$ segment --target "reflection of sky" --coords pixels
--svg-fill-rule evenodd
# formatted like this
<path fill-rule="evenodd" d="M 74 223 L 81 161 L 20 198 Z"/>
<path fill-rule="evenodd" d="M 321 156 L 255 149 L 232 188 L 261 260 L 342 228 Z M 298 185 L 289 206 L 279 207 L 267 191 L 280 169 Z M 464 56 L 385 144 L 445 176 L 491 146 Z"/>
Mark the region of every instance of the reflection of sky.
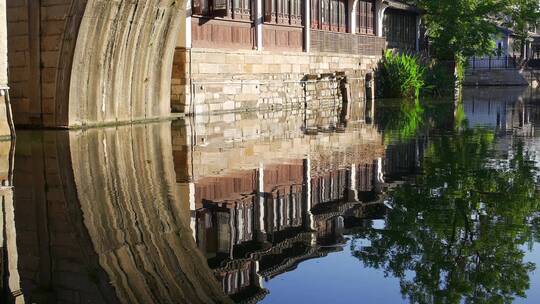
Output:
<path fill-rule="evenodd" d="M 362 262 L 352 256 L 349 241 L 342 252 L 333 253 L 324 258 L 311 260 L 301 263 L 295 271 L 281 274 L 263 285 L 271 292 L 261 303 L 375 303 L 379 304 L 392 303 L 407 303 L 401 296 L 399 284 L 399 280 L 392 277 L 385 278 L 383 271 L 370 268 L 365 268 Z"/>
<path fill-rule="evenodd" d="M 518 298 L 514 303 L 540 303 L 540 244 L 535 242 L 531 251 L 527 246 L 523 246 L 522 250 L 526 251 L 524 262 L 531 262 L 536 265 L 536 269 L 530 273 L 530 287 L 528 291 L 526 291 L 527 299 Z"/>
<path fill-rule="evenodd" d="M 489 101 L 483 100 L 480 101 L 472 99 L 474 100 L 464 100 L 463 103 L 465 115 L 469 123 L 469 127 L 484 126 L 490 126 L 494 127 L 499 126 L 504 126 L 506 119 L 506 109 L 507 105 L 505 101 L 497 100 L 494 101 L 490 100 Z"/>
<path fill-rule="evenodd" d="M 379 219 L 375 220 L 372 220 L 372 226 L 371 226 L 373 229 L 380 230 L 384 229 L 386 226 L 386 221 L 383 219 Z"/>

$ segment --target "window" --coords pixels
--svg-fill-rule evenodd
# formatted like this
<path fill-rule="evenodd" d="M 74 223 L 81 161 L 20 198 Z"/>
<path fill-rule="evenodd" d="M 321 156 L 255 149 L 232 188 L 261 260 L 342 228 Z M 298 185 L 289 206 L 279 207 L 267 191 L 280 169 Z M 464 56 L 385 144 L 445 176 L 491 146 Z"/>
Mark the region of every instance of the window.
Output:
<path fill-rule="evenodd" d="M 193 15 L 197 16 L 212 17 L 222 17 L 234 19 L 245 20 L 251 20 L 252 15 L 251 10 L 251 0 L 193 0 L 192 3 Z"/>
<path fill-rule="evenodd" d="M 234 19 L 238 19 L 251 20 L 251 1 L 249 0 L 234 0 L 233 3 L 233 17 Z"/>
<path fill-rule="evenodd" d="M 362 34 L 366 34 L 373 35 L 375 26 L 374 25 L 375 17 L 374 19 L 375 11 L 375 6 L 373 0 L 357 0 L 356 17 L 356 21 L 357 33 Z"/>
<path fill-rule="evenodd" d="M 311 28 L 316 29 L 318 29 L 320 24 L 319 19 L 320 5 L 321 1 L 317 0 L 310 0 L 311 2 Z"/>
<path fill-rule="evenodd" d="M 347 0 L 320 0 L 322 1 L 312 0 L 311 5 L 311 28 L 339 32 L 347 32 Z"/>
<path fill-rule="evenodd" d="M 346 32 L 347 26 L 347 11 L 345 1 L 337 1 L 338 7 L 338 21 L 339 19 L 338 27 L 338 31 L 342 32 Z"/>
<path fill-rule="evenodd" d="M 265 22 L 270 22 L 279 24 L 290 25 L 301 25 L 302 19 L 301 0 L 265 0 Z"/>
<path fill-rule="evenodd" d="M 414 49 L 416 44 L 416 16 L 413 14 L 392 9 L 387 9 L 384 18 L 384 32 L 389 48 L 398 48 L 403 50 L 410 49 Z"/>

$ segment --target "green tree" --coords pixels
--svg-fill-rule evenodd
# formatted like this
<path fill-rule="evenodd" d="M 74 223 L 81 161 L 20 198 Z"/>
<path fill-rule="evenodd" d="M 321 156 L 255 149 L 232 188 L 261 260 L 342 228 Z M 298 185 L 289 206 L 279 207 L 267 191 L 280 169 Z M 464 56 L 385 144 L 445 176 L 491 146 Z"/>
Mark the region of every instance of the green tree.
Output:
<path fill-rule="evenodd" d="M 505 1 L 499 0 L 416 0 L 415 3 L 425 11 L 423 18 L 427 28 L 427 32 L 434 54 L 438 59 L 445 60 L 454 60 L 458 66 L 463 65 L 466 58 L 474 56 L 480 56 L 488 54 L 494 50 L 494 44 L 493 37 L 497 32 L 496 22 L 495 17 L 500 15 L 503 11 L 505 7 Z"/>
<path fill-rule="evenodd" d="M 530 27 L 536 25 L 540 19 L 540 2 L 537 0 L 509 0 L 504 11 L 505 18 L 503 24 L 513 30 L 515 42 L 519 47 L 521 57 L 523 58 L 525 54 L 525 47 L 526 43 L 530 38 Z"/>

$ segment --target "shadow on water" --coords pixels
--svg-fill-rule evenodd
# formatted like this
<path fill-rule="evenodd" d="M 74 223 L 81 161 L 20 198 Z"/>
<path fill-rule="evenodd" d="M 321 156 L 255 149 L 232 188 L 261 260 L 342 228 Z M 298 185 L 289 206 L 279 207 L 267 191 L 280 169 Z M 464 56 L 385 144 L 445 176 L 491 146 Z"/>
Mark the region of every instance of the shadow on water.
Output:
<path fill-rule="evenodd" d="M 507 302 L 530 295 L 536 265 L 526 258 L 538 240 L 539 202 L 538 191 L 540 152 L 535 126 L 539 121 L 536 91 L 478 89 L 463 92 L 463 101 L 377 101 L 374 119 L 367 119 L 364 105 L 318 109 L 202 116 L 169 122 L 80 131 L 19 131 L 16 153 L 10 156 L 11 143 L 0 143 L 0 178 L 5 181 L 2 188 L 2 281 L 4 302 L 31 303 L 215 303 L 273 301 L 283 292 L 275 283 L 278 277 L 288 283 L 288 293 L 300 287 L 285 274 L 317 271 L 330 258 L 350 258 L 346 265 L 350 272 L 376 271 L 397 279 L 400 291 L 392 302 L 407 300 L 413 303 Z M 344 280 L 325 284 L 349 287 L 352 292 L 361 288 L 354 282 Z M 329 295 L 339 303 L 358 293 Z M 383 292 L 397 281 L 387 281 L 376 287 Z M 321 274 L 309 280 L 326 280 Z"/>

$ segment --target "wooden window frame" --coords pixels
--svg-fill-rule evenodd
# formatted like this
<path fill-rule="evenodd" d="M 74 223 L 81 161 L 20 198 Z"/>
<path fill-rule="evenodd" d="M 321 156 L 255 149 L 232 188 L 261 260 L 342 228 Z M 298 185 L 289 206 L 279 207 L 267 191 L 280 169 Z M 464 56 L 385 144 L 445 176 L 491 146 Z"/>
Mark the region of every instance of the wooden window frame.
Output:
<path fill-rule="evenodd" d="M 310 7 L 311 11 L 311 28 L 314 29 L 319 29 L 320 23 L 320 18 L 319 20 L 320 12 L 320 5 L 321 1 L 319 0 L 309 0 L 311 5 Z"/>
<path fill-rule="evenodd" d="M 302 26 L 303 15 L 302 6 L 303 1 L 312 1 L 310 0 L 264 0 L 264 22 L 272 24 L 290 26 Z"/>
<path fill-rule="evenodd" d="M 356 10 L 356 33 L 364 35 L 375 35 L 375 2 L 372 0 L 358 0 Z"/>
<path fill-rule="evenodd" d="M 211 18 L 216 18 L 240 21 L 253 21 L 253 0 L 192 0 L 192 13 L 194 17 Z M 220 8 L 216 8 L 217 5 Z M 206 3 L 206 6 L 203 4 Z"/>
<path fill-rule="evenodd" d="M 338 0 L 337 2 L 338 16 L 338 31 L 341 32 L 347 32 L 348 24 L 347 24 L 348 19 L 347 14 L 348 16 L 347 2 L 349 1 L 342 0 Z"/>
<path fill-rule="evenodd" d="M 349 32 L 348 0 L 311 0 L 311 29 L 316 29 L 325 31 L 340 32 Z"/>
<path fill-rule="evenodd" d="M 250 0 L 233 0 L 231 1 L 232 5 L 232 11 L 233 19 L 238 20 L 252 20 L 252 1 Z M 235 1 L 238 1 L 238 5 L 235 5 Z"/>

